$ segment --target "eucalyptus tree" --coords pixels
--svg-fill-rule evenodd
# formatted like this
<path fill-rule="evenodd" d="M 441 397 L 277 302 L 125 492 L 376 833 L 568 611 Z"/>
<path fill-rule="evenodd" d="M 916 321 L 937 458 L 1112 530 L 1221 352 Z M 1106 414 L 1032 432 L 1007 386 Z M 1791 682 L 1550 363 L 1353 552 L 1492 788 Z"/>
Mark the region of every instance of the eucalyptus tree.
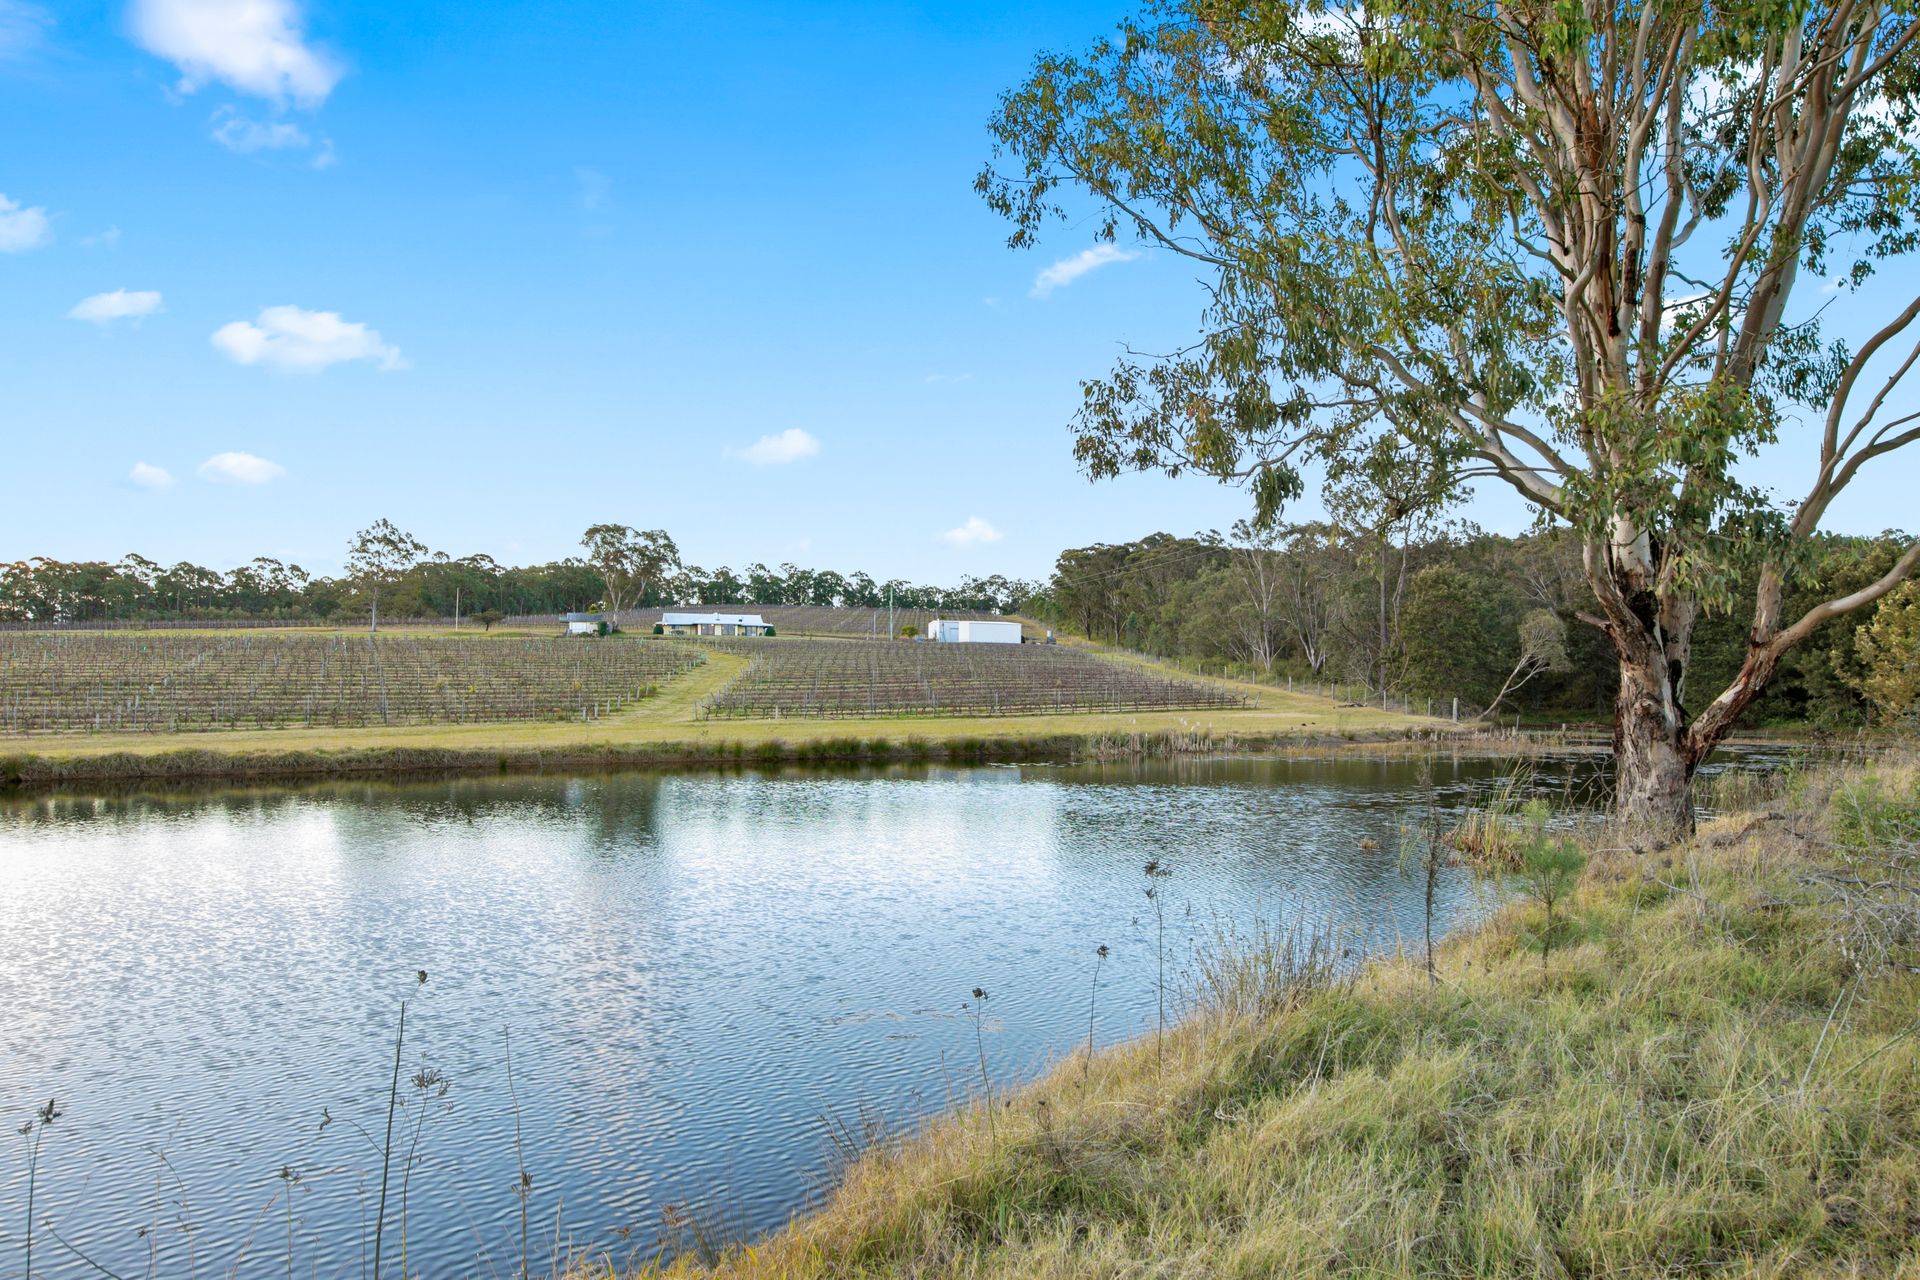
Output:
<path fill-rule="evenodd" d="M 680 555 L 676 544 L 664 530 L 637 531 L 622 524 L 602 523 L 587 528 L 581 540 L 589 561 L 604 581 L 604 605 L 610 624 L 618 630 L 621 610 L 641 602 L 650 586 L 662 585 L 680 568 Z"/>
<path fill-rule="evenodd" d="M 1043 56 L 991 121 L 996 155 L 976 184 L 1024 248 L 1054 216 L 1080 217 L 1092 202 L 1102 236 L 1129 235 L 1201 265 L 1207 299 L 1198 335 L 1168 355 L 1125 354 L 1107 376 L 1088 381 L 1075 427 L 1077 459 L 1096 478 L 1136 469 L 1191 470 L 1248 486 L 1262 522 L 1303 491 L 1307 463 L 1427 502 L 1491 476 L 1580 538 L 1590 606 L 1580 616 L 1603 631 L 1620 668 L 1615 740 L 1618 815 L 1664 835 L 1690 826 L 1692 773 L 1769 682 L 1782 656 L 1823 622 L 1875 602 L 1915 569 L 1920 543 L 1909 540 L 1885 575 L 1791 615 L 1782 603 L 1824 518 L 1862 469 L 1920 437 L 1897 386 L 1915 360 L 1916 126 L 1916 14 L 1912 0 L 1515 0 L 1407 0 L 1342 8 L 1290 0 L 1163 0 L 1079 56 Z M 1737 674 L 1691 719 L 1682 708 L 1692 632 L 1701 611 L 1738 609 L 1750 621 Z M 1741 478 L 1736 464 L 1758 450 L 1798 448 L 1781 430 L 1805 420 L 1804 475 L 1784 508 Z M 1805 295 L 1824 286 L 1852 294 L 1837 337 Z"/>
<path fill-rule="evenodd" d="M 370 607 L 370 632 L 377 632 L 380 592 L 391 587 L 430 554 L 427 546 L 385 518 L 380 518 L 366 528 L 357 532 L 351 542 L 344 565 L 347 575 L 368 599 Z"/>

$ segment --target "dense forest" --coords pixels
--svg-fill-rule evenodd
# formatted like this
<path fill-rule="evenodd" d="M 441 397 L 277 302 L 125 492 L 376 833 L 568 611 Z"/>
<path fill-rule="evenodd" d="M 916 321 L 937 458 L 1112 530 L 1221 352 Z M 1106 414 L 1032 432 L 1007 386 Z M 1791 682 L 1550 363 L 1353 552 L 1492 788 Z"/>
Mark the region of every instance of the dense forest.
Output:
<path fill-rule="evenodd" d="M 225 573 L 184 562 L 167 567 L 136 554 L 115 562 L 69 562 L 37 557 L 0 568 L 0 621 L 65 622 L 255 619 L 338 620 L 366 613 L 365 583 L 350 575 L 337 578 L 311 575 L 299 566 L 262 556 Z M 1035 587 L 998 576 L 964 578 L 953 587 L 928 586 L 784 564 L 775 569 L 756 562 L 740 572 L 674 564 L 625 603 L 628 608 L 645 608 L 674 603 L 884 606 L 890 601 L 901 608 L 1011 612 Z M 431 552 L 381 585 L 380 610 L 383 618 L 437 618 L 493 612 L 505 616 L 552 614 L 595 607 L 607 594 L 602 569 L 582 558 L 524 567 L 505 567 L 484 554 L 457 558 Z"/>
<path fill-rule="evenodd" d="M 1327 524 L 1300 524 L 1260 537 L 1242 525 L 1230 540 L 1214 534 L 1181 537 L 1160 533 L 1131 542 L 1067 550 L 1047 588 L 1023 604 L 1023 612 L 1098 640 L 1164 657 L 1232 665 L 1250 674 L 1352 682 L 1414 698 L 1461 699 L 1462 707 L 1547 718 L 1608 718 L 1616 691 L 1617 667 L 1602 631 L 1581 619 L 1590 602 L 1576 538 L 1560 532 L 1503 538 L 1465 526 L 1402 535 L 1348 532 Z M 1910 582 L 1870 610 L 1831 621 L 1787 656 L 1775 681 L 1747 719 L 1750 724 L 1800 722 L 1835 729 L 1912 715 L 1920 672 L 1920 586 Z M 1896 534 L 1873 537 L 1822 537 L 1792 583 L 1789 609 L 1854 590 L 1885 573 L 1906 543 Z M 1682 695 L 1690 711 L 1725 685 L 1739 668 L 1748 640 L 1739 618 L 1709 613 L 1697 624 L 1693 669 Z"/>

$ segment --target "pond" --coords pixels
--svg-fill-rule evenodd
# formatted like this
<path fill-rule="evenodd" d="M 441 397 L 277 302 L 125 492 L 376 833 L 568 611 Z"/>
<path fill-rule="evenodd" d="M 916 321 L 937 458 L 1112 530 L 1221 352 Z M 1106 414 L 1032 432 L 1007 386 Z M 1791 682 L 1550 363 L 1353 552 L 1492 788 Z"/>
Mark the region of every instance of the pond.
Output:
<path fill-rule="evenodd" d="M 976 1023 L 995 1082 L 1026 1079 L 1086 1042 L 1097 946 L 1111 948 L 1100 970 L 1093 1036 L 1103 1044 L 1152 1030 L 1158 1004 L 1156 931 L 1142 867 L 1158 860 L 1170 987 L 1183 991 L 1195 953 L 1221 928 L 1339 926 L 1357 955 L 1420 937 L 1423 895 L 1398 858 L 1399 830 L 1430 801 L 1452 810 L 1508 767 L 1498 760 L 1439 758 L 1430 792 L 1405 759 L 1206 759 L 1097 765 L 525 777 L 106 798 L 34 797 L 0 805 L 0 1118 L 14 1129 L 51 1097 L 61 1114 L 39 1137 L 34 1275 L 246 1274 L 365 1275 L 385 1162 L 390 1167 L 383 1272 L 398 1265 L 403 1201 L 408 1272 L 511 1276 L 520 1266 L 522 1208 L 536 1271 L 568 1251 L 643 1257 L 698 1232 L 731 1236 L 774 1229 L 825 1191 L 834 1152 L 829 1126 L 908 1125 L 979 1083 Z M 10 1275 L 24 1246 L 29 1140 L 11 1134 L 0 1160 L 0 1254 Z M 1487 898 L 1465 872 L 1448 870 L 1438 900 L 1442 924 L 1467 919 Z M 1596 758 L 1538 761 L 1537 787 L 1570 794 L 1589 784 Z M 385 1139 L 402 1005 L 398 1112 Z M 985 1009 L 962 1010 L 976 986 L 989 993 Z"/>

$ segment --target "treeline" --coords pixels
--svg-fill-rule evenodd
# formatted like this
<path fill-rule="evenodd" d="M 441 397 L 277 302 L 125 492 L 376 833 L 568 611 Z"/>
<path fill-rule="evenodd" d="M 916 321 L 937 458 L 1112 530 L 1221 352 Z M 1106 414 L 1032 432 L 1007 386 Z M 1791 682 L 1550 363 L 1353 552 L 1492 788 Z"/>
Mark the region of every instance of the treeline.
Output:
<path fill-rule="evenodd" d="M 373 584 L 367 577 L 311 575 L 300 566 L 263 556 L 225 573 L 185 562 L 167 567 L 136 554 L 115 562 L 70 562 L 37 557 L 0 567 L 0 620 L 79 623 L 105 621 L 261 619 L 336 621 L 367 616 Z M 782 564 L 776 569 L 755 562 L 742 571 L 674 565 L 623 603 L 628 609 L 699 603 L 883 607 L 890 594 L 896 608 L 1012 612 L 1035 587 L 999 576 L 964 578 L 953 587 L 928 586 Z M 586 560 L 569 559 L 526 567 L 503 566 L 485 554 L 460 557 L 431 552 L 378 579 L 379 612 L 386 618 L 546 614 L 591 609 L 608 595 L 602 569 Z"/>
<path fill-rule="evenodd" d="M 1617 666 L 1605 636 L 1578 616 L 1591 605 L 1577 540 L 1563 531 L 1507 538 L 1467 527 L 1407 536 L 1301 523 L 1261 537 L 1240 525 L 1232 538 L 1157 534 L 1132 542 L 1072 549 L 1061 554 L 1049 585 L 1025 604 L 1025 613 L 1106 642 L 1162 657 L 1237 665 L 1253 674 L 1356 683 L 1413 699 L 1460 700 L 1474 713 L 1497 702 L 1504 715 L 1606 718 L 1617 690 Z M 1920 590 L 1911 582 L 1868 611 L 1833 620 L 1785 657 L 1779 674 L 1748 717 L 1748 723 L 1805 723 L 1838 728 L 1912 715 L 1920 676 Z M 1905 542 L 1891 534 L 1871 538 L 1830 536 L 1818 540 L 1788 590 L 1786 616 L 1862 587 L 1887 571 Z M 1748 639 L 1737 617 L 1708 612 L 1694 631 L 1694 662 L 1682 697 L 1691 713 L 1737 674 Z"/>

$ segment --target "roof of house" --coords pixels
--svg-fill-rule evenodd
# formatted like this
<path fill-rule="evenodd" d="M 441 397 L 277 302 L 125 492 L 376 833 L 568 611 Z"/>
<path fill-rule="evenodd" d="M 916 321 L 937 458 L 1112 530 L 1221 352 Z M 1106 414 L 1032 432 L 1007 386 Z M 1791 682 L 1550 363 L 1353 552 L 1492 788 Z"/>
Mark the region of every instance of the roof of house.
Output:
<path fill-rule="evenodd" d="M 662 625 L 727 625 L 763 627 L 767 625 L 761 615 L 752 614 L 692 613 L 664 612 L 661 619 Z"/>
<path fill-rule="evenodd" d="M 570 612 L 560 615 L 560 620 L 567 622 L 598 622 L 604 620 L 604 615 L 597 613 Z"/>

